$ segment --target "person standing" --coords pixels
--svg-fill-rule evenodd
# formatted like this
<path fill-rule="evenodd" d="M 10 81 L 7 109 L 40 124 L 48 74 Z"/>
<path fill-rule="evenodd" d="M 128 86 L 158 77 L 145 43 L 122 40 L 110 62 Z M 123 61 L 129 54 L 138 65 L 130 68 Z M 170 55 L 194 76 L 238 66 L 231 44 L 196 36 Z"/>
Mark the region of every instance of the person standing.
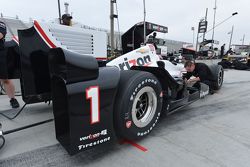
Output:
<path fill-rule="evenodd" d="M 156 40 L 157 33 L 155 32 L 152 34 L 154 35 L 150 35 L 147 40 L 147 43 L 153 44 L 155 48 L 156 51 L 157 49 L 157 38 Z"/>
<path fill-rule="evenodd" d="M 230 55 L 234 53 L 231 47 L 226 53 L 226 55 Z"/>
<path fill-rule="evenodd" d="M 72 26 L 72 16 L 71 16 L 68 14 L 63 14 L 62 17 L 62 24 L 68 26 Z"/>
<path fill-rule="evenodd" d="M 17 108 L 19 107 L 19 103 L 18 102 L 15 98 L 15 89 L 14 85 L 11 80 L 7 79 L 0 79 L 0 82 L 2 82 L 6 93 L 10 99 L 10 104 L 12 107 L 13 108 Z M 5 34 L 6 36 L 7 31 L 6 26 L 4 22 L 0 21 L 0 56 L 3 56 L 4 52 Z"/>
<path fill-rule="evenodd" d="M 224 55 L 225 45 L 224 43 L 221 47 L 221 52 L 220 57 L 221 59 Z"/>

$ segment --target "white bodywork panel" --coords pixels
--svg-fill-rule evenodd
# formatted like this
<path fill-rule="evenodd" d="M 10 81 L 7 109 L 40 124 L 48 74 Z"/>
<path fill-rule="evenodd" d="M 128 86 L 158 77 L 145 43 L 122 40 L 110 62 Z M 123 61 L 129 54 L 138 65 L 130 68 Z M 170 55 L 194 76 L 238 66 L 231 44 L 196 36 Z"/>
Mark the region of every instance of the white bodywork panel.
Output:
<path fill-rule="evenodd" d="M 105 59 L 107 58 L 107 40 L 106 42 L 107 34 L 103 32 L 93 30 L 74 27 L 56 24 L 50 23 L 52 24 L 40 22 L 35 21 L 35 27 L 38 32 L 45 42 L 51 47 L 48 43 L 44 36 L 45 35 L 41 33 L 43 30 L 47 37 L 56 47 L 60 47 L 67 50 L 84 55 L 92 56 L 96 58 Z M 37 25 L 37 23 L 40 27 L 39 29 Z"/>
<path fill-rule="evenodd" d="M 167 60 L 161 60 L 159 56 L 156 53 L 154 46 L 151 44 L 147 44 L 147 45 L 130 52 L 119 57 L 107 63 L 107 66 L 116 66 L 121 70 L 128 70 L 133 66 L 145 66 L 158 67 L 157 62 L 158 61 L 163 61 L 165 64 L 165 69 L 169 72 L 171 76 L 175 78 L 178 77 L 182 77 L 182 73 L 184 69 L 184 65 L 183 64 L 179 64 L 175 65 L 170 62 Z"/>

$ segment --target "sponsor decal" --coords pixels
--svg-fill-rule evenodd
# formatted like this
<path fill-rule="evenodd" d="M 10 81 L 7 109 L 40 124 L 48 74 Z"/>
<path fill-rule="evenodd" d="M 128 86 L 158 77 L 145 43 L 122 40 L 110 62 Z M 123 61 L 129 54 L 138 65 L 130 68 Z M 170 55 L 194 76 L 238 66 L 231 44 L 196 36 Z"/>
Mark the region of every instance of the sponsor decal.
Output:
<path fill-rule="evenodd" d="M 132 59 L 124 58 L 124 62 L 119 64 L 118 65 L 121 70 L 124 70 L 129 69 L 133 66 L 149 66 L 147 65 L 151 64 L 151 57 L 148 55 L 140 57 L 139 57 L 135 59 Z"/>
<path fill-rule="evenodd" d="M 100 132 L 92 134 L 86 135 L 88 136 L 80 137 L 80 141 L 91 140 L 98 138 L 102 136 L 108 135 L 107 134 L 107 129 L 103 130 Z"/>
<path fill-rule="evenodd" d="M 140 49 L 139 49 L 135 52 L 143 54 L 145 53 L 148 53 L 150 51 L 148 49 L 142 48 Z"/>
<path fill-rule="evenodd" d="M 209 94 L 209 90 L 205 91 L 200 91 L 200 98 L 204 98 L 205 96 Z"/>
<path fill-rule="evenodd" d="M 130 129 L 129 128 L 131 127 L 132 123 L 132 121 L 127 121 L 126 124 L 126 128 Z"/>
<path fill-rule="evenodd" d="M 99 140 L 97 140 L 97 141 L 86 144 L 80 145 L 78 147 L 79 151 L 86 148 L 95 146 L 101 144 L 102 144 L 109 141 L 111 138 L 112 137 L 106 137 L 106 138 Z"/>

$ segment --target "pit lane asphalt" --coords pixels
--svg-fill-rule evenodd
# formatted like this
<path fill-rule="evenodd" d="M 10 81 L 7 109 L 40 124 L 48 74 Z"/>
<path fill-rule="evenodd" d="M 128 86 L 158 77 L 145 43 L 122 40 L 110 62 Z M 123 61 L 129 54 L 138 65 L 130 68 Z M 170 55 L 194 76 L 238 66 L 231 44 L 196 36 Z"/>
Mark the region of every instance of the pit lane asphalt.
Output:
<path fill-rule="evenodd" d="M 53 123 L 30 129 L 17 133 L 6 136 L 7 141 L 3 150 L 0 150 L 0 166 L 102 166 L 107 167 L 126 166 L 148 166 L 191 167 L 250 167 L 250 75 L 250 71 L 226 70 L 224 84 L 221 90 L 214 94 L 206 97 L 169 116 L 162 116 L 159 123 L 149 136 L 137 143 L 149 150 L 144 152 L 128 144 L 121 145 L 117 143 L 113 144 L 107 149 L 94 149 L 83 152 L 73 156 L 69 156 L 63 148 L 58 143 L 55 138 Z M 6 119 L 0 117 L 0 121 L 9 125 L 8 129 L 24 123 L 24 121 L 34 122 L 43 118 L 49 118 L 52 116 L 50 107 L 39 104 L 28 107 L 14 122 L 8 123 Z"/>

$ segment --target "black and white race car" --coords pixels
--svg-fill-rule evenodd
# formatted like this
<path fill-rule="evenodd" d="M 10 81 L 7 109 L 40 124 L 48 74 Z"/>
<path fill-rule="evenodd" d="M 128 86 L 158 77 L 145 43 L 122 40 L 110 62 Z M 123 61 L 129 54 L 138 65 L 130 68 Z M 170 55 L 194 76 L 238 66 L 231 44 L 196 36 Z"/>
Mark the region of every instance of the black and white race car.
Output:
<path fill-rule="evenodd" d="M 149 44 L 134 50 L 113 60 L 104 66 L 101 45 L 106 49 L 105 36 L 100 32 L 96 32 L 92 30 L 85 30 L 57 25 L 41 23 L 35 21 L 34 26 L 29 29 L 18 31 L 21 66 L 21 80 L 23 100 L 27 103 L 33 103 L 46 101 L 52 99 L 56 134 L 56 138 L 71 155 L 95 146 L 107 144 L 118 137 L 129 139 L 139 139 L 144 137 L 152 131 L 158 122 L 160 117 L 163 112 L 169 114 L 205 96 L 208 92 L 208 86 L 203 83 L 200 90 L 188 87 L 183 80 L 183 65 L 175 65 L 166 60 L 161 60 L 157 54 L 153 45 Z M 221 66 L 216 65 L 211 67 L 215 80 L 214 85 L 218 90 L 222 86 L 223 80 L 223 70 Z"/>

